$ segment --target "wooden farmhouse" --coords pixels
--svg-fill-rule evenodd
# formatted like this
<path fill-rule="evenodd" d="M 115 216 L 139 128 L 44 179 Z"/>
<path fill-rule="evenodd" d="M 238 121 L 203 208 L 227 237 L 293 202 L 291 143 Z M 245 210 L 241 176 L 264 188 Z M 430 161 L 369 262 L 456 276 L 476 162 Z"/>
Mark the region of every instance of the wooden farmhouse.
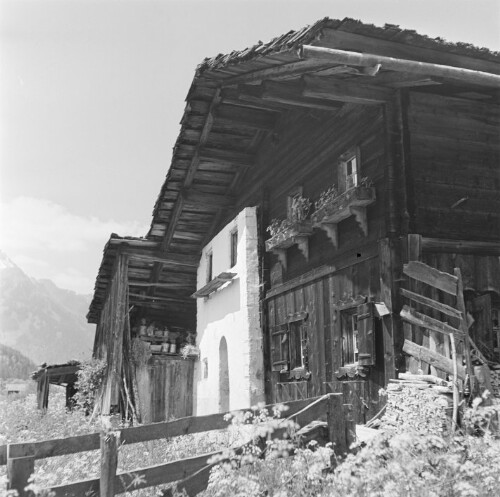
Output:
<path fill-rule="evenodd" d="M 460 268 L 470 337 L 486 359 L 498 362 L 500 295 L 500 55 L 465 44 L 452 44 L 391 25 L 380 28 L 350 19 L 324 19 L 311 26 L 279 36 L 272 41 L 202 61 L 189 90 L 170 167 L 155 204 L 150 230 L 144 238 L 111 237 L 104 252 L 88 317 L 97 327 L 94 356 L 107 359 L 109 369 L 102 397 L 103 411 L 135 412 L 143 422 L 243 408 L 264 400 L 269 403 L 317 396 L 329 392 L 343 392 L 347 403 L 353 404 L 358 424 L 377 414 L 384 401 L 378 394 L 397 375 L 414 367 L 402 348 L 405 339 L 440 354 L 450 349 L 447 337 L 405 322 L 400 315 L 411 289 L 403 267 L 409 261 L 419 261 L 451 275 Z M 451 296 L 439 288 L 426 288 L 421 295 L 451 306 Z M 429 367 L 425 360 L 417 365 L 425 372 Z"/>

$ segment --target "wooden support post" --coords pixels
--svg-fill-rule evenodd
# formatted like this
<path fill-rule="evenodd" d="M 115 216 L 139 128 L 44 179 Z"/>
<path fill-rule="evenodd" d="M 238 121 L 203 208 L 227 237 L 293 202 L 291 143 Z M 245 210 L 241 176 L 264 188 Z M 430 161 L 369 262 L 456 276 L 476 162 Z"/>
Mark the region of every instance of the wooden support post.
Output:
<path fill-rule="evenodd" d="M 345 427 L 346 441 L 347 449 L 349 450 L 351 446 L 356 440 L 356 423 L 354 417 L 353 408 L 352 404 L 343 404 L 343 408 L 345 423 Z"/>
<path fill-rule="evenodd" d="M 343 458 L 347 451 L 348 450 L 346 438 L 346 429 L 345 416 L 343 406 L 343 395 L 339 393 L 340 394 L 329 394 L 327 412 L 327 418 L 329 438 L 330 441 L 333 445 L 333 449 L 337 458 Z"/>
<path fill-rule="evenodd" d="M 117 425 L 117 419 L 111 419 L 111 417 L 103 417 L 102 420 L 103 429 L 100 438 L 101 460 L 100 491 L 100 497 L 113 497 L 115 494 L 115 480 L 118 458 L 118 448 L 120 436 L 120 433 L 116 431 L 112 431 L 113 425 Z"/>
<path fill-rule="evenodd" d="M 8 481 L 7 488 L 10 490 L 17 490 L 19 497 L 23 497 L 31 495 L 31 492 L 25 491 L 25 488 L 28 484 L 28 480 L 34 471 L 34 463 L 35 459 L 33 454 L 22 457 L 14 457 L 18 454 L 13 454 L 10 445 L 7 446 L 7 475 Z"/>

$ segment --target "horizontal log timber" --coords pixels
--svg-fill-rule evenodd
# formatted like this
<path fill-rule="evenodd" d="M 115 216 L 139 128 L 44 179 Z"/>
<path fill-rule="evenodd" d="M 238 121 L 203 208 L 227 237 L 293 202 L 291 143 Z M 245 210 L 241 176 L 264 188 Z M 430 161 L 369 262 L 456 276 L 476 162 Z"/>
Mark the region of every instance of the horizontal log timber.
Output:
<path fill-rule="evenodd" d="M 453 253 L 468 254 L 483 255 L 500 256 L 500 243 L 495 242 L 479 241 L 457 240 L 453 240 L 437 238 L 422 237 L 422 249 L 424 252 L 437 253 Z"/>
<path fill-rule="evenodd" d="M 304 97 L 302 94 L 304 87 L 303 81 L 295 82 L 279 82 L 267 80 L 262 83 L 262 89 L 261 98 L 266 101 L 278 102 L 290 106 L 295 106 L 313 109 L 331 111 L 337 111 L 341 108 L 342 104 L 334 101 L 330 102 L 326 102 L 323 100 L 319 100 L 312 98 Z"/>
<path fill-rule="evenodd" d="M 192 189 L 184 194 L 184 202 L 189 203 L 201 204 L 204 206 L 216 207 L 217 208 L 229 207 L 233 206 L 235 202 L 235 198 L 231 196 L 227 195 L 218 195 L 204 192 L 197 190 Z"/>
<path fill-rule="evenodd" d="M 428 48 L 413 44 L 409 44 L 399 41 L 395 41 L 378 38 L 375 44 L 373 37 L 343 30 L 329 28 L 325 28 L 322 32 L 322 36 L 321 41 L 322 45 L 337 49 L 359 52 L 375 53 L 381 55 L 395 56 L 404 59 L 423 60 L 434 63 L 457 66 L 477 70 L 481 70 L 491 72 L 496 74 L 500 74 L 500 68 L 498 62 L 487 60 L 478 56 L 464 55 L 452 53 L 448 50 L 440 50 L 441 44 Z"/>
<path fill-rule="evenodd" d="M 197 267 L 197 263 L 187 261 L 183 262 L 175 258 L 171 257 L 171 253 L 167 256 L 156 253 L 147 254 L 141 253 L 137 253 L 133 250 L 127 250 L 123 252 L 129 256 L 129 261 L 138 260 L 136 261 L 153 262 L 160 262 L 167 265 L 177 266 L 182 267 L 182 266 L 189 267 Z M 185 258 L 189 260 L 189 255 Z"/>
<path fill-rule="evenodd" d="M 133 293 L 129 293 L 129 300 L 131 304 L 134 304 L 136 299 L 145 300 L 149 300 L 161 302 L 169 302 L 182 305 L 183 304 L 188 304 L 188 297 L 184 300 L 180 298 L 170 297 L 165 297 L 153 295 L 146 295 Z"/>
<path fill-rule="evenodd" d="M 200 162 L 212 162 L 221 165 L 225 164 L 233 166 L 240 166 L 247 167 L 253 165 L 254 161 L 254 156 L 243 152 L 219 149 L 201 148 L 199 154 Z"/>
<path fill-rule="evenodd" d="M 401 318 L 411 324 L 446 335 L 452 335 L 460 339 L 464 338 L 463 332 L 449 325 L 412 309 L 405 305 L 404 305 L 400 313 Z"/>
<path fill-rule="evenodd" d="M 176 289 L 189 289 L 191 285 L 189 283 L 186 278 L 186 283 L 163 283 L 155 282 L 157 283 L 149 282 L 139 282 L 129 281 L 129 287 L 149 287 L 153 286 L 157 288 Z"/>
<path fill-rule="evenodd" d="M 400 291 L 403 296 L 412 300 L 415 302 L 425 305 L 457 319 L 462 319 L 462 315 L 460 311 L 452 307 L 437 301 L 413 292 L 403 288 L 401 288 Z"/>
<path fill-rule="evenodd" d="M 318 70 L 329 68 L 335 64 L 323 61 L 311 60 L 296 60 L 296 61 L 284 64 L 279 64 L 239 75 L 226 78 L 222 83 L 223 86 L 229 86 L 238 83 L 244 83 L 257 82 L 266 79 L 274 79 L 287 78 L 291 76 L 296 76 Z"/>
<path fill-rule="evenodd" d="M 300 56 L 305 60 L 328 61 L 332 63 L 343 64 L 364 67 L 374 66 L 378 64 L 385 70 L 392 70 L 400 72 L 408 72 L 421 75 L 454 79 L 460 81 L 488 87 L 498 88 L 500 85 L 500 75 L 487 72 L 468 69 L 454 66 L 383 56 L 366 53 L 362 53 L 319 47 L 304 45 L 300 51 Z"/>
<path fill-rule="evenodd" d="M 261 86 L 243 85 L 238 85 L 238 88 L 228 87 L 223 89 L 221 94 L 222 96 L 222 102 L 228 104 L 238 106 L 245 108 L 261 110 L 274 110 L 280 112 L 287 110 L 290 105 L 277 103 L 278 102 L 264 101 L 261 97 Z M 251 88 L 251 91 L 241 90 L 239 88 L 246 88 L 247 86 Z M 256 87 L 259 91 L 256 93 L 253 91 Z"/>
<path fill-rule="evenodd" d="M 439 289 L 454 296 L 457 296 L 457 289 L 458 279 L 450 274 L 442 272 L 423 263 L 418 261 L 412 261 L 403 266 L 403 273 L 408 276 L 419 281 Z"/>
<path fill-rule="evenodd" d="M 406 339 L 403 346 L 403 352 L 436 368 L 453 376 L 453 361 L 436 352 L 430 350 Z M 457 373 L 459 379 L 464 380 L 466 376 L 465 369 L 461 364 L 457 364 Z"/>
<path fill-rule="evenodd" d="M 373 105 L 382 104 L 390 100 L 393 94 L 392 90 L 375 86 L 363 85 L 346 81 L 342 81 L 334 78 L 315 76 L 306 76 L 304 78 L 304 88 L 301 94 L 306 97 L 335 101 L 349 103 Z"/>
<path fill-rule="evenodd" d="M 279 114 L 278 113 L 254 109 L 247 109 L 232 105 L 221 104 L 216 110 L 214 114 L 216 121 L 223 121 L 235 126 L 241 125 L 245 127 L 268 130 L 273 129 Z"/>

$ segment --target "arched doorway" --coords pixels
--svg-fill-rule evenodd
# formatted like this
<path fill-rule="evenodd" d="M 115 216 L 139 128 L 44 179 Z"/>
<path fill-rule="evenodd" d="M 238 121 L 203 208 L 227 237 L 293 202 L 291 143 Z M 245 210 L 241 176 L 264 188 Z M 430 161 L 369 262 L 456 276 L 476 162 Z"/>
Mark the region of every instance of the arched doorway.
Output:
<path fill-rule="evenodd" d="M 219 345 L 219 412 L 226 412 L 230 410 L 230 388 L 229 379 L 228 356 L 227 342 L 224 336 L 222 338 Z"/>

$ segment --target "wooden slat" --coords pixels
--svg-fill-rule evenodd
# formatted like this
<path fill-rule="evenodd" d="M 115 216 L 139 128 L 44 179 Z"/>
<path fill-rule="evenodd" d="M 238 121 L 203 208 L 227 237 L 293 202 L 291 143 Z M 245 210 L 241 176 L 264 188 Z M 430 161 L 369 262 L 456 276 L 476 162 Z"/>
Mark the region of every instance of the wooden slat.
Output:
<path fill-rule="evenodd" d="M 455 253 L 468 254 L 483 255 L 500 256 L 500 243 L 496 242 L 473 241 L 465 240 L 451 240 L 443 239 L 422 237 L 422 250 L 427 252 L 438 253 Z"/>
<path fill-rule="evenodd" d="M 257 82 L 266 79 L 278 79 L 291 76 L 292 75 L 296 76 L 302 74 L 315 70 L 325 69 L 331 67 L 336 64 L 334 64 L 322 61 L 319 62 L 314 60 L 298 60 L 298 61 L 285 64 L 278 64 L 274 66 L 235 76 L 225 79 L 223 83 L 224 86 L 229 86 L 238 83 L 244 83 Z"/>
<path fill-rule="evenodd" d="M 436 352 L 431 351 L 427 347 L 418 345 L 409 340 L 405 340 L 403 347 L 404 352 L 419 360 L 423 361 L 432 366 L 451 375 L 453 374 L 453 361 Z M 464 366 L 458 365 L 457 373 L 460 379 L 464 381 L 466 375 Z"/>
<path fill-rule="evenodd" d="M 401 318 L 414 325 L 418 326 L 447 335 L 453 335 L 462 340 L 464 336 L 463 332 L 440 321 L 413 310 L 406 305 L 404 305 L 400 313 Z"/>
<path fill-rule="evenodd" d="M 340 81 L 333 78 L 328 78 L 316 76 L 304 76 L 305 85 L 301 95 L 308 97 L 333 101 L 371 105 L 381 104 L 387 102 L 393 94 L 392 90 L 375 86 L 361 85 L 355 83 Z"/>
<path fill-rule="evenodd" d="M 458 279 L 450 274 L 442 272 L 423 263 L 418 261 L 410 261 L 409 263 L 404 265 L 403 270 L 404 274 L 414 279 L 432 286 L 452 295 L 457 296 L 457 285 Z"/>
<path fill-rule="evenodd" d="M 418 303 L 425 305 L 441 312 L 455 318 L 462 319 L 462 315 L 461 312 L 454 308 L 445 304 L 443 304 L 437 301 L 421 295 L 405 289 L 401 287 L 400 291 L 403 296 L 408 298 Z"/>

